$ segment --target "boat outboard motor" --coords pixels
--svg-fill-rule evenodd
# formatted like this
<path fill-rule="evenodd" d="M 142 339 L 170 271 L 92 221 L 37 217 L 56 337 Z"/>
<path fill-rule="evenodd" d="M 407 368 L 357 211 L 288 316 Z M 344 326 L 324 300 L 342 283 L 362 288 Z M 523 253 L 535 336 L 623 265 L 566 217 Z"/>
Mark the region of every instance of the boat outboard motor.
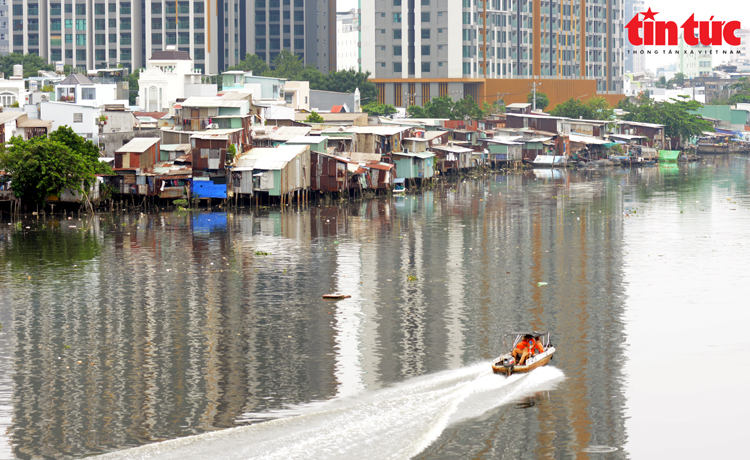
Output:
<path fill-rule="evenodd" d="M 503 366 L 507 368 L 513 366 L 515 363 L 515 359 L 511 357 L 505 357 L 503 360 Z"/>

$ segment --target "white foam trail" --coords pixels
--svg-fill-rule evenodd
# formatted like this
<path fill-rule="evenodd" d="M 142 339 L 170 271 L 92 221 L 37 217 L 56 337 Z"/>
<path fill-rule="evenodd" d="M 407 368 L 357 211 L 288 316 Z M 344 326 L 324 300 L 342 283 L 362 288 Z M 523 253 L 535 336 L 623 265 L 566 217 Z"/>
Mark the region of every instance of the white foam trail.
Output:
<path fill-rule="evenodd" d="M 527 375 L 514 375 L 509 378 L 492 374 L 488 362 L 468 367 L 415 378 L 384 389 L 362 393 L 355 397 L 333 400 L 296 409 L 296 416 L 158 443 L 96 457 L 102 459 L 151 459 L 172 460 L 221 458 L 226 459 L 307 459 L 312 458 L 341 459 L 406 459 L 418 454 L 438 438 L 445 428 L 451 424 L 478 416 L 491 409 L 552 387 L 564 378 L 563 372 L 553 367 L 540 368 Z"/>

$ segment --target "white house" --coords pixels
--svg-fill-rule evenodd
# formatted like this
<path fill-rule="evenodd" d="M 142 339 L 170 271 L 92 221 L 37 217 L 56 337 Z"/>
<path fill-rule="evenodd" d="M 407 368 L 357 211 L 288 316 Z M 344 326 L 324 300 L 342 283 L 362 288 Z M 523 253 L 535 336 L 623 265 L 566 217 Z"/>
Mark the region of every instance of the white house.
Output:
<path fill-rule="evenodd" d="M 52 126 L 51 130 L 55 131 L 58 127 L 67 125 L 73 129 L 77 134 L 98 144 L 99 130 L 97 123 L 97 119 L 100 114 L 99 108 L 90 106 L 66 102 L 40 102 L 40 118 L 43 120 L 52 120 Z"/>
<path fill-rule="evenodd" d="M 128 107 L 129 101 L 127 100 L 117 99 L 117 85 L 113 83 L 93 83 L 87 76 L 80 74 L 71 74 L 55 86 L 56 101 L 88 106 L 98 108 L 106 104 L 122 104 Z"/>
<path fill-rule="evenodd" d="M 178 98 L 187 98 L 193 96 L 217 96 L 218 88 L 215 82 L 211 83 L 212 77 L 202 74 L 200 70 L 194 69 L 194 61 L 186 51 L 177 51 L 171 46 L 166 50 L 153 52 L 151 59 L 147 60 L 147 68 L 139 73 L 139 106 L 146 111 L 169 111 Z"/>
<path fill-rule="evenodd" d="M 21 106 L 25 105 L 25 101 L 27 94 L 23 78 L 13 77 L 8 78 L 10 79 L 0 78 L 0 106 L 4 107 L 8 107 L 12 105 L 16 102 Z"/>

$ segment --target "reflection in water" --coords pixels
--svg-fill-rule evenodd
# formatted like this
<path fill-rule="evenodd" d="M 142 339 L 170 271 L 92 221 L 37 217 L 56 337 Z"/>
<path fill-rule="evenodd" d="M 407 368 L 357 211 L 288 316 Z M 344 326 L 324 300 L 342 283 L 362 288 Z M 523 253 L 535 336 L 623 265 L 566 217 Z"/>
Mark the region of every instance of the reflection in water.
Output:
<path fill-rule="evenodd" d="M 613 458 L 625 458 L 624 342 L 625 282 L 624 228 L 642 202 L 667 196 L 693 196 L 748 180 L 748 170 L 721 159 L 712 165 L 681 165 L 677 172 L 655 168 L 540 173 L 535 171 L 450 184 L 416 195 L 310 208 L 304 211 L 248 213 L 170 213 L 97 217 L 90 221 L 36 222 L 22 235 L 0 224 L 0 323 L 0 423 L 7 431 L 0 441 L 0 458 L 71 458 L 252 423 L 264 432 L 261 421 L 294 415 L 314 415 L 321 427 L 336 420 L 323 415 L 327 404 L 354 406 L 393 428 L 431 433 L 417 450 L 405 440 L 394 452 L 420 452 L 417 458 L 587 457 L 595 446 L 614 446 Z M 555 388 L 518 405 L 506 399 L 469 401 L 459 413 L 429 429 L 438 406 L 415 407 L 419 379 L 454 371 L 472 380 L 502 348 L 501 331 L 521 328 L 549 330 L 558 349 L 554 363 L 566 376 Z M 406 405 L 425 417 L 408 419 L 377 403 L 383 395 L 400 395 Z M 323 301 L 321 295 L 338 290 L 353 297 L 338 301 Z M 259 452 L 284 452 L 285 445 L 261 444 Z M 393 435 L 387 430 L 368 441 L 383 442 Z M 486 383 L 500 384 L 505 377 L 487 375 Z M 355 445 L 358 425 L 353 425 L 348 441 Z"/>

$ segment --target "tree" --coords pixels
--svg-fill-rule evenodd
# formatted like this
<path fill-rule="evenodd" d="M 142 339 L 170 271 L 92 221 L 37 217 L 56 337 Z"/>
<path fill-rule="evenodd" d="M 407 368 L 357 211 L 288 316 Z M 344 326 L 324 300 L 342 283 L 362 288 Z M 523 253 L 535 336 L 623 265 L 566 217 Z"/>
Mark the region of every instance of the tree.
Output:
<path fill-rule="evenodd" d="M 367 113 L 371 116 L 387 116 L 396 113 L 397 111 L 393 105 L 387 104 L 382 104 L 376 101 L 374 101 L 362 106 L 362 111 Z"/>
<path fill-rule="evenodd" d="M 377 100 L 377 89 L 375 84 L 368 80 L 371 72 L 361 72 L 350 69 L 351 70 L 333 71 L 328 74 L 326 85 L 328 91 L 335 91 L 348 93 L 352 93 L 358 88 L 360 92 L 361 105 L 365 105 L 369 103 Z"/>
<path fill-rule="evenodd" d="M 614 112 L 612 108 L 606 100 L 600 97 L 594 97 L 584 101 L 572 98 L 561 104 L 556 105 L 550 112 L 550 115 L 577 119 L 577 118 L 599 120 L 612 120 L 614 116 Z"/>
<path fill-rule="evenodd" d="M 136 69 L 136 70 L 128 75 L 129 91 L 129 105 L 135 105 L 136 99 L 138 95 L 139 89 L 139 77 L 140 69 Z"/>
<path fill-rule="evenodd" d="M 323 117 L 319 115 L 316 111 L 312 111 L 305 120 L 306 123 L 323 123 L 324 121 Z"/>
<path fill-rule="evenodd" d="M 406 110 L 407 114 L 410 118 L 431 118 L 427 114 L 426 109 L 422 107 L 414 105 L 410 105 Z"/>
<path fill-rule="evenodd" d="M 299 56 L 285 49 L 273 58 L 273 69 L 267 75 L 272 77 L 281 78 L 286 78 L 290 80 L 298 80 L 300 75 L 305 68 L 304 64 Z"/>
<path fill-rule="evenodd" d="M 99 161 L 98 149 L 92 143 L 78 136 L 69 127 L 60 127 L 48 137 L 38 137 L 25 141 L 19 136 L 11 137 L 9 149 L 0 154 L 0 167 L 10 174 L 12 180 L 11 187 L 15 195 L 24 201 L 44 205 L 47 196 L 58 196 L 64 189 L 69 188 L 82 193 L 90 188 L 95 179 L 95 174 L 111 172 L 109 166 Z"/>
<path fill-rule="evenodd" d="M 635 102 L 621 102 L 620 107 L 629 112 L 623 119 L 630 121 L 661 124 L 665 125 L 665 136 L 672 138 L 687 138 L 700 135 L 704 131 L 714 131 L 712 123 L 693 113 L 703 105 L 698 102 L 689 99 L 685 95 L 676 100 L 656 102 L 644 95 L 640 95 Z"/>
<path fill-rule="evenodd" d="M 548 96 L 544 93 L 536 92 L 536 109 L 543 111 L 549 104 L 549 100 Z M 527 102 L 533 104 L 534 96 L 533 92 L 527 95 Z"/>
<path fill-rule="evenodd" d="M 0 56 L 0 71 L 2 71 L 7 78 L 13 74 L 13 66 L 19 64 L 23 65 L 23 73 L 24 77 L 37 76 L 39 70 L 55 71 L 54 65 L 49 64 L 41 57 L 35 54 L 27 54 L 13 53 L 5 56 Z"/>
<path fill-rule="evenodd" d="M 255 54 L 247 53 L 244 59 L 234 66 L 227 68 L 228 71 L 236 70 L 247 71 L 252 71 L 254 75 L 258 75 L 262 76 L 267 74 L 271 69 L 265 61 Z"/>
<path fill-rule="evenodd" d="M 741 103 L 745 103 L 750 102 L 750 79 L 747 77 L 741 77 L 738 82 L 731 85 L 730 90 L 736 92 L 730 96 L 728 102 L 731 104 Z"/>

